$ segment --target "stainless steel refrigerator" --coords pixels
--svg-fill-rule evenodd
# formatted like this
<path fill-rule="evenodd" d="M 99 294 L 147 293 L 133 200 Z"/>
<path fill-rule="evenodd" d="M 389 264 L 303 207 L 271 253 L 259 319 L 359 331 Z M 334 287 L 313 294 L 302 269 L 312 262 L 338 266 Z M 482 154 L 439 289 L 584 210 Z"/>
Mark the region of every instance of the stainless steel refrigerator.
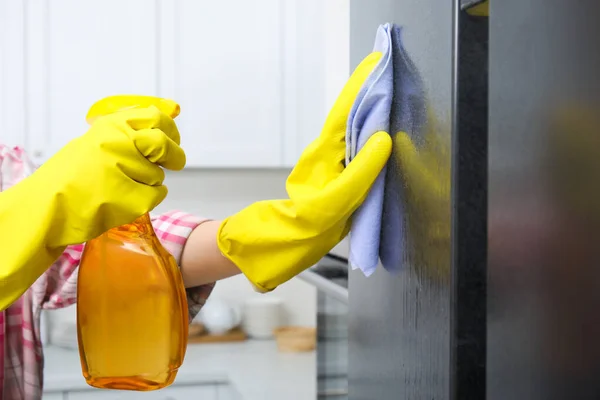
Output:
<path fill-rule="evenodd" d="M 351 0 L 351 61 L 353 68 L 371 51 L 377 26 L 390 21 L 403 27 L 404 46 L 422 76 L 431 113 L 438 122 L 436 130 L 440 142 L 439 157 L 431 173 L 446 190 L 439 190 L 422 204 L 404 196 L 407 233 L 397 244 L 406 250 L 401 272 L 393 275 L 380 268 L 369 279 L 354 270 L 349 276 L 349 398 L 354 400 L 421 399 L 511 399 L 600 399 L 600 131 L 600 2 L 596 0 L 491 0 L 488 17 L 470 15 L 467 10 L 475 1 L 409 0 Z M 399 180 L 410 186 L 401 170 L 394 170 Z"/>

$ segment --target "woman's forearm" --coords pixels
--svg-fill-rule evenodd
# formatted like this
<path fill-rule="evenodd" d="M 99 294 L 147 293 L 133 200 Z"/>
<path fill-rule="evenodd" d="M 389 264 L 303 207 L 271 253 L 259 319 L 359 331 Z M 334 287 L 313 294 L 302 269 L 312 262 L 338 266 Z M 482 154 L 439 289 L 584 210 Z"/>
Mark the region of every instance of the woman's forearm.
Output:
<path fill-rule="evenodd" d="M 183 251 L 180 267 L 184 282 L 186 287 L 194 287 L 210 283 L 239 274 L 241 270 L 228 259 L 222 255 L 217 245 L 217 234 L 221 221 L 207 221 L 196 227 L 189 237 Z"/>

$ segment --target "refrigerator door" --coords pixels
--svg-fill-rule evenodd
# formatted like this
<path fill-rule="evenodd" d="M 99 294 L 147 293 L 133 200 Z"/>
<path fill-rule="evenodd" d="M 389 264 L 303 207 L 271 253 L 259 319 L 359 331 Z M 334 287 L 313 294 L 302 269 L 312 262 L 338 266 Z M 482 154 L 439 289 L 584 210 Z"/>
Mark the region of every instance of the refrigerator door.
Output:
<path fill-rule="evenodd" d="M 488 321 L 487 399 L 509 400 L 600 399 L 600 83 L 600 3 L 596 0 L 567 1 L 559 0 L 504 0 L 490 2 L 490 85 Z"/>
<path fill-rule="evenodd" d="M 435 249 L 429 247 L 421 232 L 415 232 L 410 228 L 415 223 L 421 226 L 443 226 L 447 230 L 450 223 L 450 196 L 446 193 L 434 199 L 436 212 L 427 214 L 419 213 L 419 205 L 404 199 L 408 214 L 406 241 L 397 243 L 405 249 L 404 269 L 399 274 L 390 274 L 380 266 L 372 276 L 366 279 L 360 271 L 351 272 L 349 280 L 350 302 L 349 331 L 349 398 L 354 400 L 419 399 L 448 399 L 449 375 L 450 283 L 450 243 L 447 238 L 436 244 Z M 436 115 L 440 128 L 437 140 L 439 147 L 433 153 L 432 174 L 445 185 L 450 181 L 450 161 L 449 157 L 452 74 L 452 2 L 428 0 L 350 0 L 351 63 L 353 68 L 372 50 L 377 26 L 387 22 L 395 23 L 403 28 L 403 43 L 410 57 L 418 69 L 423 79 L 431 112 Z M 400 179 L 399 171 L 392 171 Z"/>

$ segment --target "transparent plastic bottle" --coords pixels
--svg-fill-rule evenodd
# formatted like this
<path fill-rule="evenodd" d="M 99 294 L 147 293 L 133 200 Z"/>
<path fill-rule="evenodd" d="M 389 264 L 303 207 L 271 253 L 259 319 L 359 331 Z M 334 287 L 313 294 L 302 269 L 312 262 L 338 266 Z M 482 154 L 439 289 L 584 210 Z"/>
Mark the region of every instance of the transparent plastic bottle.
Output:
<path fill-rule="evenodd" d="M 174 380 L 185 355 L 188 333 L 188 316 L 186 296 L 182 278 L 174 258 L 162 247 L 151 225 L 150 217 L 146 214 L 130 224 L 115 228 L 86 243 L 79 270 L 77 294 L 77 319 L 78 341 L 83 374 L 88 384 L 98 388 L 145 391 L 160 389 L 170 385 Z"/>

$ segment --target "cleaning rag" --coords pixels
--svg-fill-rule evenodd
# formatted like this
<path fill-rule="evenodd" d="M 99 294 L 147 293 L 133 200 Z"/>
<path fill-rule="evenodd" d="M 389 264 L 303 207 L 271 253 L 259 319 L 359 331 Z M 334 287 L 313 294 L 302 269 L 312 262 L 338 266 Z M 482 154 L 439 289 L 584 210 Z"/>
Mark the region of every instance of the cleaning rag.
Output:
<path fill-rule="evenodd" d="M 377 33 L 373 52 L 382 52 L 382 58 L 361 89 L 354 103 L 348 120 L 346 136 L 346 163 L 350 162 L 373 134 L 379 131 L 385 131 L 391 134 L 402 131 L 407 133 L 413 140 L 417 140 L 426 121 L 426 115 L 423 84 L 415 66 L 406 53 L 401 40 L 401 27 L 389 23 L 379 27 Z M 354 214 L 350 235 L 350 250 L 349 261 L 352 269 L 360 269 L 366 276 L 370 276 L 375 270 L 380 260 L 385 269 L 393 273 L 402 269 L 405 225 L 403 214 L 403 188 L 398 176 L 394 156 L 388 163 L 376 180 L 363 204 Z"/>

